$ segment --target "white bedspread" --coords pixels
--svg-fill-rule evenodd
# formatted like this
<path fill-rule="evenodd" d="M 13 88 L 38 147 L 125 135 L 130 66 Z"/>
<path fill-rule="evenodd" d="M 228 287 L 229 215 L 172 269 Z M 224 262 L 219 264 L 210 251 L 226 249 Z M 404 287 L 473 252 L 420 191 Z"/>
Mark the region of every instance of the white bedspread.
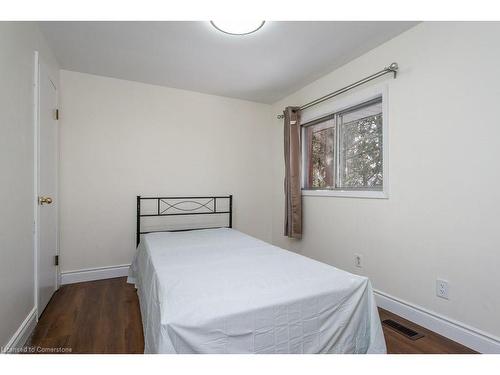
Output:
<path fill-rule="evenodd" d="M 137 286 L 141 309 L 146 353 L 385 353 L 386 349 L 382 329 L 369 280 L 337 269 L 325 264 L 279 248 L 231 229 L 212 229 L 184 232 L 151 233 L 143 236 L 129 274 L 129 281 Z"/>

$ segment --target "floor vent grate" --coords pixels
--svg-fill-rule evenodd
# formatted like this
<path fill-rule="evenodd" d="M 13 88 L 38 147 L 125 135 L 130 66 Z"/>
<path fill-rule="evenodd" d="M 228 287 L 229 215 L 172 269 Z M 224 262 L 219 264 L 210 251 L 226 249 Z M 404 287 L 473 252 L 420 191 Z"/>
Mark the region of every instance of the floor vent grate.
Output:
<path fill-rule="evenodd" d="M 416 340 L 420 338 L 424 337 L 424 335 L 413 330 L 391 319 L 387 319 L 382 322 L 382 323 L 408 338 L 411 340 Z"/>

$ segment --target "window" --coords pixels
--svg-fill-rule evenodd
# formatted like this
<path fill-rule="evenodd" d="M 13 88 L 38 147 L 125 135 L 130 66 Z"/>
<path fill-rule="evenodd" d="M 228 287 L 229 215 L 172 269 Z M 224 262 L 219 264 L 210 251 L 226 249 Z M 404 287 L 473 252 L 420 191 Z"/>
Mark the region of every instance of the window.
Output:
<path fill-rule="evenodd" d="M 382 95 L 346 108 L 313 121 L 303 124 L 303 164 L 304 168 L 303 183 L 304 193 L 312 195 L 340 195 L 348 196 L 385 197 L 384 189 L 383 112 L 383 106 Z"/>

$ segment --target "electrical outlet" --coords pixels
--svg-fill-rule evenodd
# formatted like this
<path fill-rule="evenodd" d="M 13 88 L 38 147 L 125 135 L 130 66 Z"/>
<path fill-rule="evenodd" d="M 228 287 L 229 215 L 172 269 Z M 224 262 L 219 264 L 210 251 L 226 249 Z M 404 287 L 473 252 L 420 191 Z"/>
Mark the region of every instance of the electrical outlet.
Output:
<path fill-rule="evenodd" d="M 354 263 L 355 267 L 359 268 L 363 268 L 363 256 L 359 254 L 354 254 Z"/>
<path fill-rule="evenodd" d="M 437 279 L 436 282 L 436 295 L 441 298 L 445 299 L 449 299 L 449 286 L 447 281 L 439 279 Z"/>

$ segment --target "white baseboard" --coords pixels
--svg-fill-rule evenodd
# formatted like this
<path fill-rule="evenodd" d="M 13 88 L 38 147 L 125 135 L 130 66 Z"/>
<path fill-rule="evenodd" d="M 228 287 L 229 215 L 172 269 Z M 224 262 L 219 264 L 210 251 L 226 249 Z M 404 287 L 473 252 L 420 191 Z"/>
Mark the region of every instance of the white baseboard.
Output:
<path fill-rule="evenodd" d="M 437 333 L 481 353 L 500 353 L 500 339 L 480 330 L 457 321 L 447 318 L 436 313 L 402 300 L 377 290 L 374 290 L 375 296 L 378 306 Z"/>
<path fill-rule="evenodd" d="M 24 345 L 32 333 L 36 325 L 37 321 L 37 310 L 35 306 L 22 323 L 6 345 L 1 351 L 3 353 L 16 353 L 16 349 L 21 349 Z"/>
<path fill-rule="evenodd" d="M 85 269 L 70 271 L 61 272 L 60 279 L 60 284 L 62 285 L 90 281 L 112 278 L 127 276 L 128 274 L 129 264 L 125 264 L 127 265 L 122 265 L 106 267 L 101 267 L 89 269 Z"/>

